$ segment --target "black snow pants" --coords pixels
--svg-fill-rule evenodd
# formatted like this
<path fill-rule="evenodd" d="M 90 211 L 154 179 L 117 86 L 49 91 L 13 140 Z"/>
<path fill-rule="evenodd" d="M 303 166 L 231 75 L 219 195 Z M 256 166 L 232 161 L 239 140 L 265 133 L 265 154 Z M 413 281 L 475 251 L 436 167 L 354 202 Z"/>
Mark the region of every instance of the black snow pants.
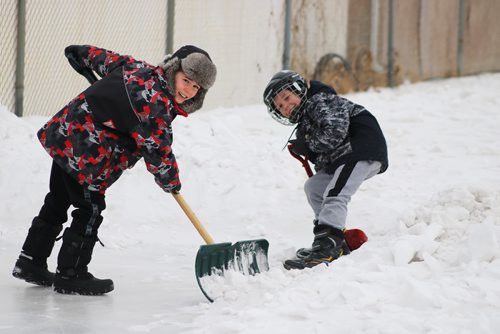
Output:
<path fill-rule="evenodd" d="M 98 229 L 103 219 L 101 213 L 106 207 L 105 200 L 105 196 L 95 191 L 90 191 L 86 185 L 81 185 L 53 161 L 50 178 L 49 191 L 45 198 L 44 203 L 39 213 L 38 218 L 50 225 L 60 226 L 68 220 L 67 212 L 71 205 L 75 208 L 72 212 L 72 221 L 69 229 L 74 233 L 83 237 L 96 237 Z"/>

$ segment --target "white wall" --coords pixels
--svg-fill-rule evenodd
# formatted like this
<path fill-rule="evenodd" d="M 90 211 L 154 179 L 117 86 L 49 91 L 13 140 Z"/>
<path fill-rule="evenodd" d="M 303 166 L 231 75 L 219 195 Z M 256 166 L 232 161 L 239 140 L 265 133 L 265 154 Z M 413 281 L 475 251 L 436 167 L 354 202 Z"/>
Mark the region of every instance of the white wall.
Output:
<path fill-rule="evenodd" d="M 186 44 L 194 44 L 201 47 L 207 51 L 218 68 L 218 75 L 216 83 L 208 94 L 205 104 L 206 109 L 222 106 L 226 107 L 261 103 L 263 90 L 272 75 L 281 68 L 282 64 L 284 24 L 284 0 L 229 1 L 215 0 L 185 0 L 176 2 L 174 49 Z"/>
<path fill-rule="evenodd" d="M 348 21 L 349 0 L 324 0 L 310 1 L 303 0 L 299 1 L 292 1 L 293 16 L 292 27 L 292 43 L 291 47 L 292 55 L 292 68 L 299 72 L 306 77 L 311 77 L 314 72 L 315 67 L 320 58 L 328 53 L 335 53 L 345 56 L 347 51 Z"/>

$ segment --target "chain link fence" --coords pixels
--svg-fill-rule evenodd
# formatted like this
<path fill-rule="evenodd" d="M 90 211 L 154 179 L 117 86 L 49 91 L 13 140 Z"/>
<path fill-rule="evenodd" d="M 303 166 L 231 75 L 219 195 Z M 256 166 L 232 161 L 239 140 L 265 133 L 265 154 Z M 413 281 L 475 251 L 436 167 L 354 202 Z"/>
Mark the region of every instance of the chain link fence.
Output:
<path fill-rule="evenodd" d="M 500 26 L 496 22 L 496 13 L 500 12 L 500 0 L 446 0 L 435 1 L 425 0 L 398 1 L 394 0 L 257 0 L 251 1 L 212 0 L 0 0 L 0 75 L 0 103 L 19 115 L 52 115 L 88 85 L 84 78 L 75 73 L 64 58 L 64 47 L 73 44 L 92 44 L 156 64 L 167 54 L 186 44 L 194 44 L 207 50 L 218 67 L 218 80 L 207 96 L 204 109 L 261 103 L 261 94 L 270 77 L 281 68 L 290 68 L 310 79 L 319 79 L 334 86 L 341 93 L 377 86 L 391 86 L 406 82 L 500 70 Z"/>
<path fill-rule="evenodd" d="M 0 19 L 2 23 L 2 51 L 1 55 L 2 77 L 0 85 L 0 103 L 20 115 L 52 115 L 87 86 L 85 79 L 74 72 L 63 55 L 65 47 L 72 44 L 90 44 L 108 49 L 156 64 L 162 60 L 167 51 L 171 52 L 186 44 L 194 44 L 207 50 L 218 67 L 218 80 L 205 102 L 206 109 L 221 106 L 242 105 L 256 103 L 255 93 L 261 90 L 270 73 L 280 68 L 282 48 L 281 37 L 283 33 L 282 15 L 283 1 L 258 0 L 253 2 L 194 0 L 178 1 L 156 0 L 0 0 L 2 8 Z M 22 24 L 26 34 L 19 34 L 17 21 L 20 16 L 25 18 Z M 21 73 L 16 86 L 16 73 Z M 19 46 L 25 54 L 17 52 Z M 14 103 L 17 95 L 19 103 Z"/>
<path fill-rule="evenodd" d="M 17 11 L 17 1 L 13 0 L 0 0 L 1 25 L 0 32 L 0 103 L 9 109 L 13 111 L 15 106 L 16 58 L 17 52 L 16 48 L 17 32 Z"/>
<path fill-rule="evenodd" d="M 50 115 L 57 111 L 87 86 L 85 79 L 74 72 L 64 56 L 64 47 L 73 44 L 93 44 L 123 53 L 146 58 L 159 63 L 165 52 L 166 13 L 167 7 L 164 0 L 141 1 L 146 5 L 140 5 L 140 1 L 122 0 L 103 1 L 97 0 L 75 1 L 57 0 L 35 1 L 2 0 L 2 48 L 1 65 L 2 73 L 0 102 L 18 114 L 29 115 Z M 18 17 L 24 18 L 24 34 L 17 29 Z M 16 79 L 16 63 L 18 71 L 23 71 L 24 75 Z M 17 97 L 16 109 L 12 105 L 13 95 Z M 17 86 L 17 93 L 12 91 L 14 81 Z M 8 25 L 4 19 L 7 15 L 4 6 L 8 13 Z M 24 101 L 20 110 L 19 100 Z M 8 45 L 4 44 L 4 39 L 8 41 Z"/>

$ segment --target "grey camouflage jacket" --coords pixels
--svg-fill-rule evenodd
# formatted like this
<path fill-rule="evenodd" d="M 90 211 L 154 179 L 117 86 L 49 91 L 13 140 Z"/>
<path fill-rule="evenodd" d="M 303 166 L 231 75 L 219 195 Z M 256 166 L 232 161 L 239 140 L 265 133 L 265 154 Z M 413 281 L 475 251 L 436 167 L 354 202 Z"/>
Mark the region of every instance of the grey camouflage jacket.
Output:
<path fill-rule="evenodd" d="M 362 106 L 354 103 L 343 97 L 336 95 L 332 88 L 316 81 L 312 81 L 308 94 L 308 100 L 305 105 L 304 114 L 298 123 L 296 135 L 297 139 L 305 141 L 306 145 L 313 153 L 312 161 L 317 171 L 323 170 L 328 173 L 332 173 L 342 164 L 364 160 L 380 161 L 382 164 L 381 173 L 387 169 L 388 163 L 386 142 L 381 129 L 375 117 Z"/>

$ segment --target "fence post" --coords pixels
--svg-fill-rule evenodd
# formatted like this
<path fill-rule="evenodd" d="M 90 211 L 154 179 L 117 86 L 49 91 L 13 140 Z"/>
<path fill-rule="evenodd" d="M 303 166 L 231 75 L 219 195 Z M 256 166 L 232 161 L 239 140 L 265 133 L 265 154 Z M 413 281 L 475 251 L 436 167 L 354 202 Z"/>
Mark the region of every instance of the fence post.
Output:
<path fill-rule="evenodd" d="M 461 76 L 463 73 L 463 51 L 464 53 L 463 44 L 464 35 L 465 13 L 465 0 L 459 0 L 459 9 L 458 26 L 458 30 L 457 53 L 457 76 Z"/>
<path fill-rule="evenodd" d="M 394 84 L 394 4 L 393 0 L 389 0 L 388 17 L 388 63 L 388 86 L 393 88 Z"/>
<path fill-rule="evenodd" d="M 25 55 L 25 32 L 26 10 L 26 0 L 18 0 L 18 7 L 17 17 L 18 21 L 17 28 L 16 53 L 16 65 L 15 69 L 16 73 L 15 80 L 15 114 L 20 117 L 23 115 L 24 84 L 24 69 L 25 65 L 24 61 Z"/>
<path fill-rule="evenodd" d="M 174 52 L 173 47 L 174 33 L 174 29 L 175 7 L 175 0 L 168 0 L 167 3 L 167 19 L 166 50 L 166 54 L 171 54 Z"/>
<path fill-rule="evenodd" d="M 284 39 L 284 43 L 283 60 L 282 58 L 283 64 L 282 63 L 283 69 L 289 69 L 290 67 L 290 50 L 291 28 L 291 0 L 286 0 L 285 5 L 285 18 Z"/>

